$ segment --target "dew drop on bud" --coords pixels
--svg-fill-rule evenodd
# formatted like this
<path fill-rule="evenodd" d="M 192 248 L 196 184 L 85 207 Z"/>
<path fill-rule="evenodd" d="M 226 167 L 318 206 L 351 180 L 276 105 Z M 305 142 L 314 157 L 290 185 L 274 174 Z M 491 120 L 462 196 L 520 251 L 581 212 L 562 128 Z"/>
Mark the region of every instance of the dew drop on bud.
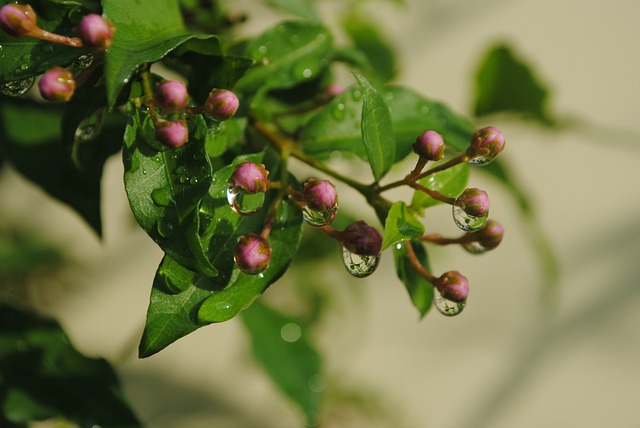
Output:
<path fill-rule="evenodd" d="M 354 277 L 361 278 L 371 275 L 376 269 L 380 259 L 380 255 L 370 256 L 365 256 L 356 254 L 343 247 L 343 261 L 348 272 Z"/>
<path fill-rule="evenodd" d="M 442 314 L 446 316 L 456 316 L 462 312 L 466 305 L 466 301 L 462 302 L 456 302 L 447 299 L 443 297 L 436 287 L 434 287 L 434 304 L 437 310 Z"/>
<path fill-rule="evenodd" d="M 461 229 L 466 231 L 475 230 L 482 228 L 485 224 L 487 220 L 488 216 L 488 211 L 478 216 L 473 216 L 467 213 L 458 203 L 458 201 L 453 205 L 452 212 L 454 221 L 457 226 Z"/>
<path fill-rule="evenodd" d="M 491 249 L 484 246 L 479 242 L 477 241 L 469 241 L 471 242 L 466 242 L 462 244 L 462 247 L 468 252 L 472 254 L 481 254 L 490 250 Z"/>
<path fill-rule="evenodd" d="M 303 219 L 310 225 L 316 227 L 320 227 L 325 226 L 331 223 L 334 219 L 336 215 L 338 208 L 338 204 L 335 205 L 329 209 L 314 210 L 307 205 L 303 206 L 302 211 Z"/>
<path fill-rule="evenodd" d="M 470 158 L 466 161 L 470 164 L 480 166 L 486 165 L 493 161 L 495 157 L 496 156 L 486 155 L 477 155 L 475 156 Z"/>
<path fill-rule="evenodd" d="M 254 215 L 262 206 L 265 199 L 265 195 L 263 192 L 252 194 L 247 193 L 234 186 L 229 186 L 227 189 L 227 200 L 232 210 L 239 215 L 248 216 Z"/>
<path fill-rule="evenodd" d="M 8 81 L 0 85 L 0 93 L 6 95 L 15 97 L 23 95 L 32 88 L 35 78 L 34 76 L 21 80 Z"/>

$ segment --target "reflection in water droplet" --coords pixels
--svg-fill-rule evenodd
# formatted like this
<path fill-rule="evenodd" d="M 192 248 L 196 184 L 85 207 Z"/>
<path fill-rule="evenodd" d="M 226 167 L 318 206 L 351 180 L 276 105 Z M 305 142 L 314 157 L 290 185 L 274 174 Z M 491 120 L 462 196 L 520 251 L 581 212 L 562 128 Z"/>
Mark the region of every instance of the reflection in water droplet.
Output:
<path fill-rule="evenodd" d="M 475 230 L 482 228 L 485 224 L 487 220 L 488 216 L 488 211 L 480 216 L 472 216 L 465 212 L 463 208 L 459 206 L 457 200 L 452 207 L 452 213 L 455 224 L 461 229 L 466 231 Z"/>
<path fill-rule="evenodd" d="M 227 190 L 227 200 L 232 210 L 239 215 L 249 216 L 255 214 L 263 205 L 265 197 L 264 193 L 248 194 L 239 190 L 233 186 L 229 186 Z"/>
<path fill-rule="evenodd" d="M 93 53 L 89 53 L 78 56 L 76 59 L 73 63 L 72 66 L 76 68 L 81 68 L 81 69 L 89 67 L 93 62 L 94 61 L 94 57 Z"/>
<path fill-rule="evenodd" d="M 476 165 L 480 166 L 485 165 L 491 162 L 495 159 L 495 156 L 489 155 L 478 155 L 476 156 L 468 159 L 467 161 L 469 164 Z"/>
<path fill-rule="evenodd" d="M 333 107 L 332 113 L 334 118 L 339 121 L 344 120 L 345 116 L 345 105 L 342 103 L 340 103 Z"/>
<path fill-rule="evenodd" d="M 102 108 L 97 110 L 90 116 L 81 121 L 77 127 L 74 136 L 74 140 L 77 142 L 84 142 L 89 141 L 95 138 L 99 133 L 102 127 L 103 121 L 105 114 L 106 109 Z"/>
<path fill-rule="evenodd" d="M 33 76 L 22 80 L 18 80 L 6 82 L 0 85 L 0 92 L 5 95 L 12 96 L 20 96 L 26 93 L 33 85 L 35 78 Z"/>
<path fill-rule="evenodd" d="M 325 226 L 331 223 L 334 219 L 338 210 L 338 205 L 337 202 L 334 206 L 329 209 L 325 210 L 315 210 L 306 205 L 302 207 L 302 211 L 303 219 L 310 225 L 316 227 L 320 227 Z"/>
<path fill-rule="evenodd" d="M 283 340 L 287 342 L 291 343 L 295 342 L 299 340 L 301 336 L 301 328 L 297 324 L 293 323 L 286 323 L 281 329 L 280 333 Z"/>
<path fill-rule="evenodd" d="M 446 316 L 455 316 L 461 313 L 466 306 L 466 302 L 454 302 L 443 297 L 435 287 L 434 289 L 434 303 L 438 311 L 442 314 Z"/>
<path fill-rule="evenodd" d="M 166 207 L 170 205 L 170 204 L 174 202 L 171 193 L 170 187 L 166 187 L 158 188 L 154 189 L 151 193 L 151 197 L 154 203 L 158 206 L 162 207 Z"/>
<path fill-rule="evenodd" d="M 166 218 L 162 218 L 158 220 L 157 224 L 157 228 L 158 232 L 162 237 L 167 238 L 171 238 L 174 234 L 175 232 L 173 223 L 168 219 Z"/>
<path fill-rule="evenodd" d="M 354 277 L 361 278 L 371 275 L 376 270 L 381 256 L 362 256 L 354 253 L 343 247 L 343 262 L 348 272 Z"/>
<path fill-rule="evenodd" d="M 475 254 L 481 254 L 489 250 L 489 249 L 483 246 L 480 242 L 476 241 L 472 241 L 470 242 L 466 242 L 462 244 L 463 248 L 470 253 Z"/>

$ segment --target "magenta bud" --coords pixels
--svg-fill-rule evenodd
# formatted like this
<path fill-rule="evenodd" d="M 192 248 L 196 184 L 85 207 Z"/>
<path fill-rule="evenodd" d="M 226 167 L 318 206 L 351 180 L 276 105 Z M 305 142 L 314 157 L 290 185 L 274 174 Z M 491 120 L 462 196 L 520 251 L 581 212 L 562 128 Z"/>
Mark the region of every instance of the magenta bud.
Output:
<path fill-rule="evenodd" d="M 481 246 L 487 250 L 491 250 L 495 248 L 502 242 L 504 235 L 504 229 L 502 225 L 495 220 L 489 219 L 485 224 L 483 228 L 473 233 L 475 239 Z"/>
<path fill-rule="evenodd" d="M 155 124 L 156 128 L 155 138 L 165 146 L 171 149 L 176 149 L 182 147 L 188 140 L 188 130 L 186 124 L 181 121 L 170 121 L 160 120 Z"/>
<path fill-rule="evenodd" d="M 204 113 L 211 118 L 219 121 L 223 121 L 232 118 L 235 114 L 239 107 L 239 101 L 236 95 L 231 91 L 224 89 L 213 89 L 209 94 L 204 106 Z"/>
<path fill-rule="evenodd" d="M 233 188 L 249 194 L 264 192 L 268 189 L 268 182 L 267 178 L 269 173 L 264 164 L 260 164 L 244 161 L 237 165 L 229 181 L 229 186 Z"/>
<path fill-rule="evenodd" d="M 487 214 L 489 210 L 489 197 L 485 191 L 475 188 L 466 188 L 463 192 L 455 201 L 455 205 L 461 208 L 469 215 L 475 217 L 479 217 Z"/>
<path fill-rule="evenodd" d="M 413 151 L 426 161 L 434 161 L 441 160 L 444 156 L 445 144 L 440 134 L 435 131 L 427 130 L 417 137 L 416 141 L 413 145 Z"/>
<path fill-rule="evenodd" d="M 30 34 L 36 26 L 36 14 L 30 5 L 12 4 L 6 4 L 0 8 L 0 25 L 4 31 L 13 36 L 24 36 Z"/>
<path fill-rule="evenodd" d="M 459 303 L 467 300 L 469 288 L 467 278 L 465 277 L 457 271 L 450 271 L 445 273 L 435 280 L 434 285 L 443 297 L 448 300 Z"/>
<path fill-rule="evenodd" d="M 182 82 L 175 80 L 164 80 L 157 83 L 155 89 L 154 98 L 157 106 L 167 111 L 174 112 L 182 110 L 187 106 L 188 100 L 188 95 L 186 87 Z"/>
<path fill-rule="evenodd" d="M 103 50 L 108 48 L 111 44 L 115 30 L 112 24 L 97 14 L 88 14 L 82 18 L 77 31 L 78 36 L 86 47 L 94 48 Z"/>
<path fill-rule="evenodd" d="M 380 254 L 382 245 L 382 237 L 378 231 L 361 220 L 349 225 L 341 234 L 340 240 L 343 246 L 352 253 L 362 256 L 376 256 Z"/>
<path fill-rule="evenodd" d="M 234 260 L 239 269 L 246 274 L 254 275 L 262 272 L 268 268 L 272 250 L 267 240 L 256 234 L 249 234 L 241 237 L 233 251 Z"/>
<path fill-rule="evenodd" d="M 505 140 L 504 136 L 500 130 L 494 127 L 485 127 L 475 131 L 471 139 L 471 141 L 466 153 L 469 158 L 469 163 L 480 165 L 484 165 L 490 163 L 504 148 L 505 144 Z"/>
<path fill-rule="evenodd" d="M 346 88 L 344 86 L 336 84 L 331 84 L 326 88 L 324 92 L 325 94 L 328 98 L 332 98 L 344 92 Z"/>
<path fill-rule="evenodd" d="M 60 67 L 56 67 L 43 74 L 38 83 L 39 92 L 44 99 L 51 102 L 65 102 L 70 100 L 74 93 L 76 85 L 73 75 L 70 71 Z"/>
<path fill-rule="evenodd" d="M 332 210 L 338 203 L 338 196 L 335 186 L 329 181 L 312 178 L 305 182 L 303 192 L 305 205 L 312 209 L 317 211 Z"/>

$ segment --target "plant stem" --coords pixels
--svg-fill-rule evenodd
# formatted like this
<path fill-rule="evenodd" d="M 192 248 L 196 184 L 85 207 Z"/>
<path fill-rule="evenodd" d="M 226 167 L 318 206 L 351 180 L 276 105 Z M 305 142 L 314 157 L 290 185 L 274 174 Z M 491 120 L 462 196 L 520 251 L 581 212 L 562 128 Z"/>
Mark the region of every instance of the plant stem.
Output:
<path fill-rule="evenodd" d="M 410 262 L 412 266 L 417 273 L 423 277 L 428 281 L 432 283 L 434 282 L 436 278 L 422 265 L 418 259 L 416 254 L 413 248 L 410 240 L 405 240 L 404 242 L 407 250 L 407 254 L 409 257 Z"/>
<path fill-rule="evenodd" d="M 409 185 L 413 187 L 412 184 L 418 180 L 433 174 L 450 168 L 460 163 L 464 163 L 468 160 L 468 156 L 466 154 L 462 154 L 444 163 L 434 167 L 416 176 L 415 171 L 417 168 L 404 178 L 402 179 L 377 188 L 377 192 L 382 192 L 405 185 Z"/>
<path fill-rule="evenodd" d="M 447 204 L 452 205 L 455 203 L 455 198 L 449 197 L 442 194 L 438 192 L 421 185 L 419 183 L 410 181 L 408 184 L 411 187 L 415 189 L 426 193 L 434 199 Z"/>

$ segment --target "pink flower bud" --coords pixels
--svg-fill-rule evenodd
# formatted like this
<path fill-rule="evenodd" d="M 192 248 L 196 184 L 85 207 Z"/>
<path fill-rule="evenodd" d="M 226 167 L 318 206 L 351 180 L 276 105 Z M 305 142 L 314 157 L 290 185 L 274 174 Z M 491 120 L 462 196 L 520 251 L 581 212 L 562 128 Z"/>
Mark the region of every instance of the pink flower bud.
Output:
<path fill-rule="evenodd" d="M 305 205 L 311 209 L 319 211 L 327 210 L 331 210 L 338 204 L 338 195 L 335 187 L 331 182 L 312 178 L 305 182 L 303 192 Z"/>
<path fill-rule="evenodd" d="M 325 93 L 328 98 L 332 98 L 344 92 L 345 91 L 345 87 L 341 85 L 335 84 L 331 84 L 325 89 Z"/>
<path fill-rule="evenodd" d="M 504 149 L 505 143 L 505 138 L 501 131 L 494 127 L 487 127 L 476 130 L 473 135 L 469 146 L 465 154 L 469 157 L 469 163 L 480 165 L 484 165 L 489 163 Z"/>
<path fill-rule="evenodd" d="M 486 222 L 484 227 L 476 232 L 472 232 L 475 239 L 481 246 L 487 250 L 491 250 L 495 248 L 502 242 L 504 235 L 504 229 L 502 225 L 494 220 L 490 219 Z"/>
<path fill-rule="evenodd" d="M 269 172 L 262 163 L 260 164 L 244 161 L 237 165 L 229 181 L 229 186 L 233 188 L 249 194 L 253 194 L 267 191 L 268 183 L 267 179 Z"/>
<path fill-rule="evenodd" d="M 440 134 L 435 131 L 427 130 L 418 137 L 413 145 L 413 151 L 426 161 L 436 161 L 442 159 L 444 156 L 445 144 Z"/>
<path fill-rule="evenodd" d="M 186 87 L 182 82 L 175 80 L 164 80 L 156 84 L 154 97 L 157 105 L 161 108 L 171 112 L 179 111 L 185 108 L 188 102 L 188 95 Z"/>
<path fill-rule="evenodd" d="M 268 268 L 272 251 L 267 240 L 256 234 L 250 234 L 240 237 L 238 243 L 233 251 L 234 260 L 239 269 L 246 274 L 254 275 L 262 272 Z"/>
<path fill-rule="evenodd" d="M 382 237 L 378 231 L 361 220 L 349 225 L 340 235 L 341 242 L 344 247 L 352 253 L 362 256 L 376 256 L 380 254 L 382 243 Z"/>
<path fill-rule="evenodd" d="M 55 67 L 55 68 L 48 70 L 40 79 L 38 83 L 39 92 L 44 99 L 51 102 L 65 102 L 70 100 L 74 93 L 76 84 L 72 72 L 60 67 Z"/>
<path fill-rule="evenodd" d="M 445 273 L 434 281 L 434 285 L 443 297 L 448 300 L 455 302 L 464 302 L 467 300 L 469 288 L 467 279 L 463 275 L 456 271 L 450 271 Z"/>
<path fill-rule="evenodd" d="M 4 31 L 13 36 L 24 36 L 30 34 L 36 26 L 36 14 L 30 5 L 12 4 L 6 4 L 0 8 L 0 25 Z"/>
<path fill-rule="evenodd" d="M 99 14 L 88 14 L 82 18 L 77 31 L 79 37 L 86 47 L 94 48 L 103 50 L 108 48 L 111 44 L 115 30 L 112 24 L 104 19 Z"/>
<path fill-rule="evenodd" d="M 185 124 L 181 121 L 167 121 L 161 120 L 156 123 L 156 129 L 155 138 L 165 146 L 171 149 L 176 149 L 182 147 L 188 140 L 188 130 Z"/>
<path fill-rule="evenodd" d="M 235 114 L 239 107 L 239 101 L 236 95 L 231 91 L 223 89 L 213 89 L 209 94 L 204 106 L 204 111 L 207 116 L 218 121 L 223 121 L 232 118 Z"/>
<path fill-rule="evenodd" d="M 475 217 L 479 217 L 487 214 L 489 210 L 489 198 L 486 192 L 476 188 L 468 188 L 455 200 L 455 205 L 461 208 L 469 215 Z"/>

